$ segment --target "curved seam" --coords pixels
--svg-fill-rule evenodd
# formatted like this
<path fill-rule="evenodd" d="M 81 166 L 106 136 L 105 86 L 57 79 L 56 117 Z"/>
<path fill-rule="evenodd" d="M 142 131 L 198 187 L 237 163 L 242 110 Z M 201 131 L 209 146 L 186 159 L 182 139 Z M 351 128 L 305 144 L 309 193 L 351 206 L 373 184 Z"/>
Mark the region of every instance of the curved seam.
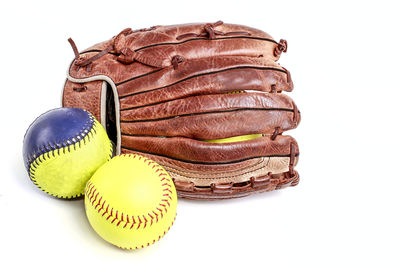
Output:
<path fill-rule="evenodd" d="M 89 118 L 88 119 L 83 126 L 83 128 L 79 131 L 77 135 L 63 140 L 59 142 L 57 142 L 53 144 L 50 142 L 46 145 L 37 148 L 33 153 L 28 156 L 28 162 L 27 166 L 29 167 L 35 160 L 43 154 L 65 147 L 68 147 L 69 145 L 73 145 L 78 142 L 88 134 L 89 134 L 90 130 L 93 129 L 95 122 L 95 118 L 88 111 L 84 110 L 87 114 Z"/>
<path fill-rule="evenodd" d="M 139 229 L 142 225 L 142 229 L 146 228 L 148 224 L 158 223 L 159 219 L 164 217 L 164 212 L 167 213 L 171 204 L 172 198 L 172 182 L 168 173 L 166 173 L 162 167 L 154 161 L 139 155 L 131 154 L 124 154 L 120 156 L 137 158 L 145 163 L 150 167 L 156 171 L 154 172 L 158 175 L 162 188 L 162 195 L 160 201 L 157 206 L 145 214 L 137 215 L 130 215 L 123 212 L 120 212 L 111 206 L 106 201 L 91 181 L 88 182 L 85 190 L 85 194 L 89 202 L 96 212 L 97 211 L 103 217 L 112 224 L 115 222 L 117 227 L 121 225 L 122 228 L 126 228 L 130 224 L 129 230 L 134 229 L 132 228 Z"/>
<path fill-rule="evenodd" d="M 36 176 L 36 171 L 40 166 L 46 159 L 50 160 L 52 157 L 55 158 L 64 154 L 70 153 L 72 149 L 75 151 L 79 148 L 92 140 L 97 132 L 95 128 L 101 125 L 96 120 L 93 124 L 92 129 L 82 138 L 76 135 L 76 137 L 80 141 L 54 150 L 52 150 L 42 154 L 35 159 L 29 166 L 29 175 L 32 182 L 41 190 L 47 193 L 56 197 L 69 198 L 74 198 L 83 195 L 82 193 L 77 195 L 69 196 L 62 196 L 57 194 L 53 194 L 45 190 L 37 183 Z M 110 143 L 110 151 L 109 158 L 112 158 L 113 148 L 111 141 Z M 90 115 L 94 120 L 94 118 L 90 113 Z"/>

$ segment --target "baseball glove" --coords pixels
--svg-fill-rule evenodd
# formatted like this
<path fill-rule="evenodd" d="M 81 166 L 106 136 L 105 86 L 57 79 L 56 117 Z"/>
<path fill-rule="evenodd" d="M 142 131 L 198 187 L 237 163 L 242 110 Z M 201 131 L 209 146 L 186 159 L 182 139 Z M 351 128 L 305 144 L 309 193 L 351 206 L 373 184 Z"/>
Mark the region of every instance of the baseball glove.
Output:
<path fill-rule="evenodd" d="M 294 168 L 298 160 L 299 150 L 296 141 L 282 132 L 296 128 L 300 120 L 300 113 L 293 101 L 281 91 L 292 91 L 293 85 L 289 71 L 276 63 L 282 52 L 286 52 L 288 43 L 284 40 L 276 41 L 265 32 L 245 26 L 228 24 L 219 21 L 215 23 L 159 26 L 138 30 L 126 29 L 107 41 L 95 45 L 79 53 L 75 43 L 69 39 L 76 57 L 70 66 L 63 94 L 63 106 L 84 108 L 89 111 L 102 123 L 114 144 L 116 153 L 137 153 L 155 160 L 167 170 L 173 179 L 180 197 L 195 199 L 218 199 L 240 197 L 255 192 L 270 191 L 298 183 L 299 177 Z"/>

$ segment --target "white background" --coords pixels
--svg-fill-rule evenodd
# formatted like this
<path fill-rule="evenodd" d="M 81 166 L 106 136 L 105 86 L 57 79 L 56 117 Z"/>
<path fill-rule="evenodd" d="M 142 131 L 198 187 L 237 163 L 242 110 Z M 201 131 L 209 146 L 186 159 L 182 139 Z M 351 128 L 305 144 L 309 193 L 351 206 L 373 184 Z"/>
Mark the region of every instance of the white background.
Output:
<path fill-rule="evenodd" d="M 277 1 L 149 1 L 81 1 L 2 1 L 0 15 L 1 130 L 0 219 L 0 266 L 13 266 L 24 263 L 35 266 L 120 266 L 124 264 L 131 266 L 350 266 L 399 266 L 400 232 L 399 205 L 400 176 L 399 171 L 400 150 L 398 125 L 400 118 L 400 102 L 399 69 L 400 51 L 398 1 Z M 177 220 L 170 231 L 161 241 L 150 247 L 134 252 L 121 250 L 103 241 L 91 228 L 86 218 L 82 200 L 66 201 L 51 198 L 36 188 L 29 179 L 22 162 L 22 140 L 26 129 L 35 118 L 47 110 L 60 106 L 61 91 L 73 53 L 67 41 L 72 36 L 81 50 L 113 36 L 126 27 L 136 28 L 191 22 L 214 22 L 218 20 L 260 28 L 269 33 L 276 39 L 284 38 L 288 40 L 288 53 L 284 54 L 279 62 L 291 71 L 296 88 L 290 95 L 297 103 L 302 113 L 302 121 L 299 128 L 290 133 L 298 140 L 301 151 L 300 161 L 297 168 L 301 176 L 301 183 L 296 187 L 235 200 L 212 202 L 179 200 Z"/>

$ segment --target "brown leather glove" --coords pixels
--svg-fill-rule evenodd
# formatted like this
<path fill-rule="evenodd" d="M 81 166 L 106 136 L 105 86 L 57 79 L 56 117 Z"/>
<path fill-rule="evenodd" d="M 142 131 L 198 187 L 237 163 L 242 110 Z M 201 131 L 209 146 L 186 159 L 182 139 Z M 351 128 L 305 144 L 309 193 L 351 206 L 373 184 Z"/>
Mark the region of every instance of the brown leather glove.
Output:
<path fill-rule="evenodd" d="M 84 108 L 92 113 L 105 127 L 116 148 L 116 153 L 137 153 L 153 159 L 163 166 L 173 178 L 180 197 L 196 199 L 215 199 L 239 197 L 255 192 L 269 191 L 298 183 L 299 177 L 294 168 L 298 160 L 299 150 L 293 137 L 282 135 L 283 131 L 296 128 L 300 120 L 300 113 L 292 100 L 280 92 L 294 89 L 290 73 L 276 62 L 287 49 L 286 41 L 275 42 L 270 35 L 259 30 L 241 25 L 224 24 L 220 21 L 213 24 L 190 24 L 167 26 L 160 26 L 134 31 L 126 29 L 114 37 L 79 53 L 73 41 L 69 40 L 75 53 L 75 59 L 71 64 L 63 95 L 63 106 Z"/>

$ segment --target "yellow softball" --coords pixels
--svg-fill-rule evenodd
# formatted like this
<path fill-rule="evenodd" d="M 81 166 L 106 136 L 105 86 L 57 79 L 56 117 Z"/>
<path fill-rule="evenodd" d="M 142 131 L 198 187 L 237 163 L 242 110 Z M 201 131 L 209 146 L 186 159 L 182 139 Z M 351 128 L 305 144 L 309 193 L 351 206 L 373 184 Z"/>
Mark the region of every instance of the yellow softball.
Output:
<path fill-rule="evenodd" d="M 49 111 L 38 117 L 30 126 L 25 134 L 23 148 L 23 156 L 25 165 L 32 182 L 40 189 L 53 196 L 61 198 L 73 198 L 83 195 L 86 183 L 96 170 L 112 157 L 112 144 L 109 139 L 106 132 L 99 122 L 88 112 L 82 109 L 74 108 L 58 108 Z"/>
<path fill-rule="evenodd" d="M 88 182 L 85 191 L 85 208 L 88 219 L 93 228 L 102 238 L 116 246 L 126 249 L 135 249 L 142 248 L 151 244 L 163 237 L 173 224 L 176 216 L 177 196 L 174 184 L 168 173 L 157 163 L 145 157 L 134 154 L 125 154 L 115 157 L 99 168 Z"/>

